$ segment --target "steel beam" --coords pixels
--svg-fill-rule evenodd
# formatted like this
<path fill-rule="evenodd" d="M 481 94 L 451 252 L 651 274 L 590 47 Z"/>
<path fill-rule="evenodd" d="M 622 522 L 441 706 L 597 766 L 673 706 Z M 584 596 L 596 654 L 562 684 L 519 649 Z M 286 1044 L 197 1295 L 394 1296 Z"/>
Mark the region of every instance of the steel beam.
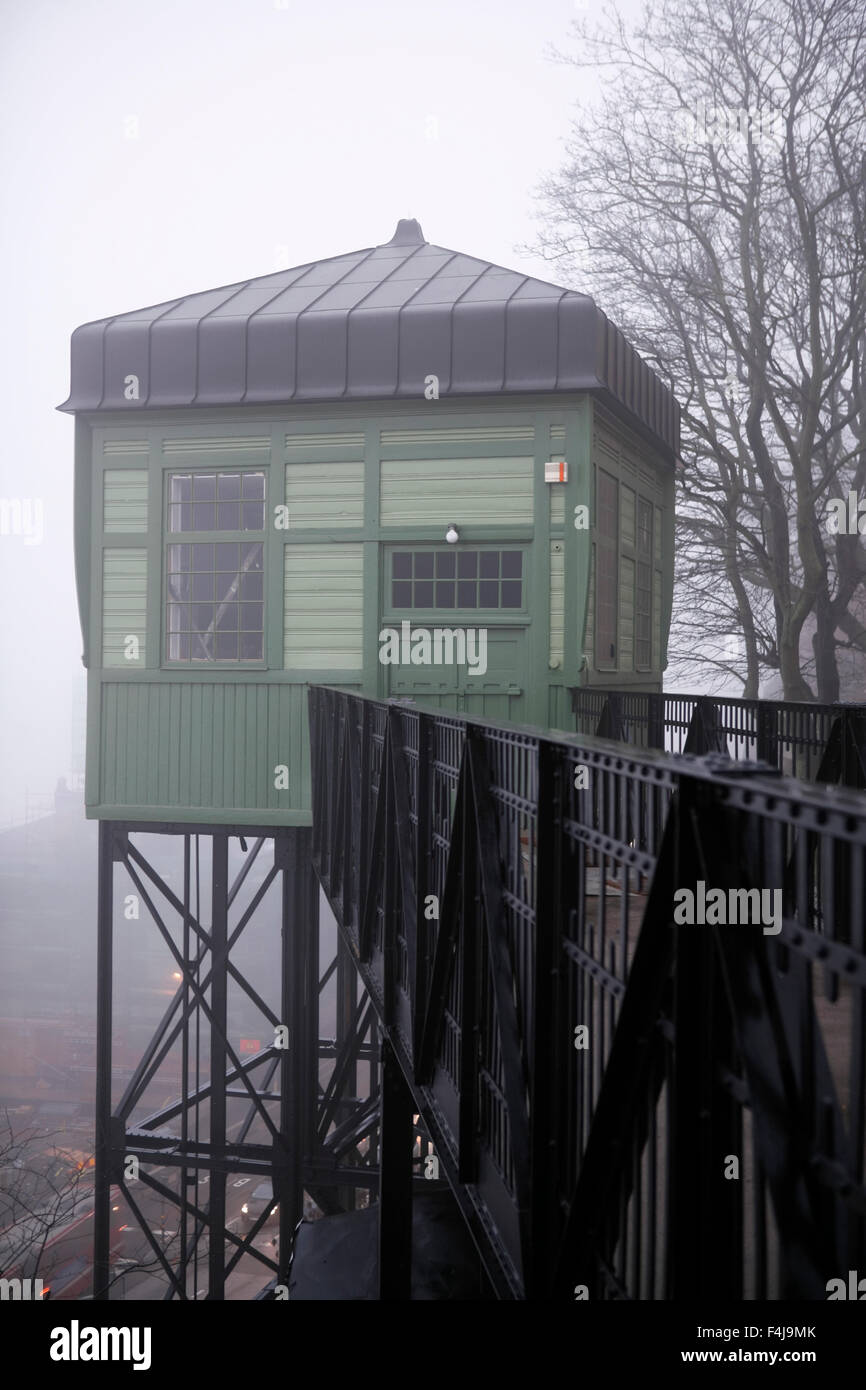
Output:
<path fill-rule="evenodd" d="M 387 1037 L 382 1035 L 382 1071 L 378 1246 L 379 1299 L 385 1301 L 403 1301 L 411 1298 L 412 1226 L 412 1150 L 414 1102 L 400 1064 Z"/>

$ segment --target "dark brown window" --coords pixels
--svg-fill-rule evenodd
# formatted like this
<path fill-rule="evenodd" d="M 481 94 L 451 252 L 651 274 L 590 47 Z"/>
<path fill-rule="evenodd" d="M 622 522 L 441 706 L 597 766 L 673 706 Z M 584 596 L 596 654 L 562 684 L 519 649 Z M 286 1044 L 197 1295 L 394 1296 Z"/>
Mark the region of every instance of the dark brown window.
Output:
<path fill-rule="evenodd" d="M 596 669 L 615 669 L 617 662 L 617 611 L 618 589 L 617 574 L 618 542 L 618 484 L 614 477 L 599 469 L 597 487 L 596 543 L 596 604 L 595 625 Z"/>
<path fill-rule="evenodd" d="M 636 666 L 643 669 L 651 668 L 652 567 L 653 563 L 653 509 L 651 503 L 639 498 L 637 505 L 637 559 L 635 608 Z"/>

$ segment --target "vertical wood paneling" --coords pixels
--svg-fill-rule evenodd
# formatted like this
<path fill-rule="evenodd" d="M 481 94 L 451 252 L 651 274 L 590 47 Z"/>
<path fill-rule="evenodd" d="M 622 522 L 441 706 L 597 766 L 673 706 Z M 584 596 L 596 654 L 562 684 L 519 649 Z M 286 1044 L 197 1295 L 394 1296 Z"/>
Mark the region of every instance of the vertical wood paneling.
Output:
<path fill-rule="evenodd" d="M 170 814 L 172 808 L 212 810 L 308 810 L 310 794 L 306 686 L 286 683 L 257 684 L 105 681 L 102 688 L 101 804 L 158 809 Z M 280 762 L 289 766 L 289 791 L 281 793 L 275 789 L 273 769 Z"/>

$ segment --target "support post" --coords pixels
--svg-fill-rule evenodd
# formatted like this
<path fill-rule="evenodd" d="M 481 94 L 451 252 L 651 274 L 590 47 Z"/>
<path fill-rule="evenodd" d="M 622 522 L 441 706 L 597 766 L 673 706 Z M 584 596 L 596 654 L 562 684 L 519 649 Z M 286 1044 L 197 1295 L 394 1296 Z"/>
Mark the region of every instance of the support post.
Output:
<path fill-rule="evenodd" d="M 109 1294 L 111 1152 L 111 1098 L 112 1007 L 113 943 L 113 881 L 114 847 L 113 830 L 110 822 L 100 821 L 98 856 L 96 1073 L 95 1118 L 94 1233 L 93 1300 L 108 1300 Z"/>
<path fill-rule="evenodd" d="M 378 1263 L 379 1297 L 381 1301 L 402 1301 L 411 1299 L 412 1212 L 412 1135 L 413 1099 L 390 1040 L 382 1036 L 382 1071 L 379 1202 L 379 1259 Z"/>
<path fill-rule="evenodd" d="M 212 842 L 212 905 L 211 958 L 212 974 L 210 1003 L 212 1014 L 210 1029 L 210 1133 L 211 1151 L 214 1161 L 210 1176 L 209 1235 L 209 1276 L 208 1299 L 212 1301 L 224 1300 L 225 1273 L 226 1121 L 226 1052 L 225 1039 L 227 1016 L 228 835 L 215 833 Z"/>
<path fill-rule="evenodd" d="M 306 1154 L 312 1147 L 317 1099 L 315 1088 L 318 1023 L 318 887 L 312 866 L 312 830 L 308 827 L 288 829 L 279 836 L 282 873 L 282 964 L 281 1021 L 288 1027 L 289 1045 L 280 1062 L 280 1130 L 287 1152 L 276 1156 L 274 1194 L 279 1198 L 279 1282 L 287 1283 L 294 1231 L 303 1214 L 303 1178 Z"/>

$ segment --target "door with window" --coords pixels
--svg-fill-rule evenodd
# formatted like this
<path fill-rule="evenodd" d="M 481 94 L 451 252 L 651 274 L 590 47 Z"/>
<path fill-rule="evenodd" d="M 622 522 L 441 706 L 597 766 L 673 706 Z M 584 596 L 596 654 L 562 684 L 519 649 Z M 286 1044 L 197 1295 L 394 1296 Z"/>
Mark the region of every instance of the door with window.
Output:
<path fill-rule="evenodd" d="M 381 628 L 391 639 L 385 664 L 387 693 L 455 711 L 517 721 L 524 719 L 529 624 L 528 548 L 490 544 L 458 546 L 391 546 L 386 553 L 384 608 Z"/>

